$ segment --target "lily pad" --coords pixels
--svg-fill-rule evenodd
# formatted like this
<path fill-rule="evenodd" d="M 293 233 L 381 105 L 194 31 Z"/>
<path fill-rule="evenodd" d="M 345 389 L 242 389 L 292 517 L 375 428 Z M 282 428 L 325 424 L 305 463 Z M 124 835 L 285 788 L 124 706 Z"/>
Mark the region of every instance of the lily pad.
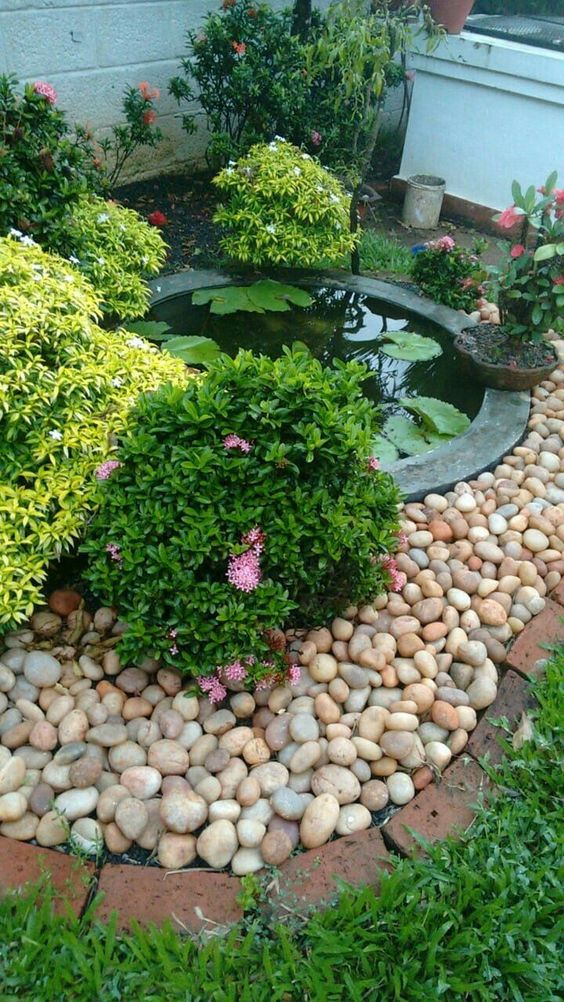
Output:
<path fill-rule="evenodd" d="M 418 426 L 407 418 L 399 416 L 392 416 L 386 422 L 383 429 L 384 436 L 389 439 L 397 449 L 410 456 L 420 455 L 435 448 L 445 440 L 432 433 L 426 433 L 425 429 Z"/>
<path fill-rule="evenodd" d="M 135 321 L 133 322 L 125 322 L 124 326 L 127 331 L 157 342 L 163 341 L 169 338 L 171 333 L 171 328 L 167 323 L 155 321 Z"/>
<path fill-rule="evenodd" d="M 249 298 L 254 305 L 265 311 L 283 312 L 290 309 L 290 303 L 303 307 L 310 306 L 313 302 L 312 297 L 304 290 L 295 286 L 284 284 L 270 279 L 266 279 L 257 282 L 250 286 L 246 290 Z"/>
<path fill-rule="evenodd" d="M 212 339 L 200 336 L 175 336 L 163 343 L 163 350 L 180 359 L 189 365 L 201 365 L 205 366 L 214 361 L 221 354 L 218 344 Z"/>
<path fill-rule="evenodd" d="M 265 279 L 257 282 L 250 286 L 228 286 L 196 290 L 192 296 L 193 305 L 203 305 L 210 304 L 210 314 L 225 315 L 241 311 L 258 313 L 275 312 L 282 312 L 290 310 L 290 303 L 303 307 L 311 305 L 313 301 L 308 293 L 297 287 L 280 283 L 270 279 Z"/>
<path fill-rule="evenodd" d="M 442 354 L 442 349 L 438 342 L 431 338 L 424 337 L 412 332 L 399 331 L 395 332 L 387 332 L 385 336 L 386 341 L 394 343 L 383 345 L 380 350 L 385 354 L 393 358 L 409 361 L 424 361 L 429 360 Z"/>
<path fill-rule="evenodd" d="M 399 400 L 399 404 L 406 409 L 421 417 L 424 425 L 440 435 L 452 437 L 462 434 L 470 425 L 470 419 L 465 414 L 449 403 L 433 398 L 419 396 L 421 397 L 403 398 Z"/>
<path fill-rule="evenodd" d="M 192 301 L 194 305 L 203 305 L 210 304 L 210 314 L 225 315 L 241 311 L 261 313 L 265 311 L 250 301 L 246 287 L 226 286 L 196 290 L 192 295 Z"/>
<path fill-rule="evenodd" d="M 374 437 L 372 444 L 372 455 L 386 465 L 396 462 L 399 457 L 399 452 L 393 443 L 382 435 L 378 435 Z"/>

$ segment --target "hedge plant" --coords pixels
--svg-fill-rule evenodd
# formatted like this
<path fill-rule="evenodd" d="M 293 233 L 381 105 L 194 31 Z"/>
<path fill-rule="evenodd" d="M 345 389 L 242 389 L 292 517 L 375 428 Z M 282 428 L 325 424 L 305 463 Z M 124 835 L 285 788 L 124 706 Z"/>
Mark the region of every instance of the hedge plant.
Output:
<path fill-rule="evenodd" d="M 354 249 L 357 238 L 349 232 L 350 199 L 340 182 L 311 156 L 277 136 L 271 143 L 254 145 L 247 155 L 236 162 L 232 162 L 213 179 L 225 199 L 214 216 L 214 221 L 223 225 L 225 233 L 220 243 L 227 255 L 235 261 L 260 266 L 268 265 L 310 267 L 326 262 L 335 262 Z"/>
<path fill-rule="evenodd" d="M 150 294 L 145 278 L 158 273 L 165 261 L 166 245 L 157 229 L 145 222 L 137 212 L 100 198 L 91 197 L 81 199 L 73 210 L 69 231 L 73 252 L 70 259 L 90 281 L 98 293 L 102 312 L 111 318 L 130 319 L 143 315 L 147 310 Z"/>
<path fill-rule="evenodd" d="M 284 672 L 285 662 L 268 631 L 291 621 L 319 622 L 351 601 L 369 599 L 390 584 L 388 553 L 397 547 L 397 492 L 393 481 L 371 458 L 371 442 L 380 424 L 377 410 L 362 394 L 361 383 L 368 373 L 362 365 L 338 362 L 326 368 L 299 346 L 275 360 L 241 350 L 233 360 L 224 355 L 210 365 L 206 378 L 183 387 L 169 387 L 141 400 L 118 452 L 119 466 L 107 481 L 105 500 L 93 521 L 84 547 L 90 558 L 88 581 L 99 598 L 117 605 L 130 627 L 121 640 L 124 660 L 151 654 L 198 678 L 227 670 L 227 676 L 256 681 Z"/>
<path fill-rule="evenodd" d="M 94 471 L 110 454 L 113 437 L 125 428 L 129 409 L 139 393 L 149 391 L 169 380 L 184 385 L 186 368 L 178 361 L 161 354 L 140 338 L 102 330 L 94 323 L 99 304 L 91 285 L 60 257 L 45 253 L 27 238 L 0 238 L 0 330 L 3 347 L 0 356 L 0 474 L 2 502 L 0 508 L 0 624 L 15 624 L 29 615 L 39 599 L 49 560 L 58 557 L 83 530 L 100 490 Z"/>

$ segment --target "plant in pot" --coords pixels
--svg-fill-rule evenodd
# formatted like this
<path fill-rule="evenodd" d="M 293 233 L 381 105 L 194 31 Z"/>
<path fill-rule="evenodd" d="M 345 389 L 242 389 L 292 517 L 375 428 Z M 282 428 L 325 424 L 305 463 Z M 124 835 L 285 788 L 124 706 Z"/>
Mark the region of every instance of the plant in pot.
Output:
<path fill-rule="evenodd" d="M 474 4 L 474 0 L 428 0 L 429 5 L 432 18 L 438 24 L 445 28 L 448 34 L 459 34 L 462 30 Z"/>
<path fill-rule="evenodd" d="M 481 384 L 500 389 L 528 389 L 548 376 L 558 363 L 558 357 L 554 346 L 546 336 L 551 331 L 557 334 L 564 332 L 564 189 L 556 189 L 557 175 L 555 171 L 538 191 L 531 185 L 525 193 L 515 180 L 512 185 L 513 205 L 494 218 L 502 228 L 513 229 L 520 223 L 519 239 L 511 246 L 507 260 L 502 267 L 490 269 L 500 312 L 500 325 L 484 324 L 464 330 L 455 342 L 459 355 L 467 372 Z M 528 241 L 532 228 L 536 233 L 536 240 Z"/>

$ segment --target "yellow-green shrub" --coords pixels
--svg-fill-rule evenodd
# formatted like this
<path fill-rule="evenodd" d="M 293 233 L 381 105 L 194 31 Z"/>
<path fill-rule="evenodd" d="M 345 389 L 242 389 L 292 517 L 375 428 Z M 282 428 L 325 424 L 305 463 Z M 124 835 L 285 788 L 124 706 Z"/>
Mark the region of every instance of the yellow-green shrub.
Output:
<path fill-rule="evenodd" d="M 184 364 L 124 331 L 103 331 L 94 321 L 99 312 L 97 295 L 87 281 L 62 259 L 9 237 L 0 242 L 0 624 L 16 623 L 28 616 L 39 597 L 49 561 L 62 553 L 81 532 L 96 503 L 100 490 L 95 475 L 96 468 L 109 456 L 115 434 L 126 426 L 128 411 L 139 395 L 169 381 L 181 385 L 187 380 Z"/>
<path fill-rule="evenodd" d="M 73 249 L 71 260 L 89 280 L 99 294 L 101 310 L 104 314 L 121 319 L 132 319 L 145 313 L 148 307 L 149 291 L 145 278 L 158 274 L 166 258 L 166 245 L 158 230 L 146 223 L 137 212 L 94 196 L 80 198 L 73 212 L 68 236 Z"/>

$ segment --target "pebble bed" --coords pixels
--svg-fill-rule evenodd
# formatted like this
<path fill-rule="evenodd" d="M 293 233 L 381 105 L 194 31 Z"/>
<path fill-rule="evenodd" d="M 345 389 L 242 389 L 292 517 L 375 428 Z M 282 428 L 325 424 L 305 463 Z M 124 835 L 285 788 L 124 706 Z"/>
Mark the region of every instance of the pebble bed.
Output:
<path fill-rule="evenodd" d="M 34 615 L 28 627 L 6 636 L 0 662 L 0 834 L 53 847 L 68 845 L 89 854 L 103 850 L 120 855 L 141 846 L 163 867 L 176 869 L 193 864 L 245 874 L 282 863 L 299 844 L 307 850 L 374 824 L 374 812 L 406 803 L 437 777 L 464 748 L 480 714 L 496 698 L 498 675 L 506 645 L 545 604 L 545 597 L 564 576 L 564 368 L 534 390 L 528 437 L 494 470 L 443 495 L 433 494 L 402 509 L 404 541 L 396 560 L 408 580 L 400 593 L 385 594 L 363 608 L 351 608 L 328 627 L 286 634 L 288 648 L 303 666 L 299 684 L 249 694 L 231 683 L 229 696 L 220 708 L 183 692 L 180 674 L 149 659 L 137 667 L 123 667 L 114 646 L 124 628 L 111 608 L 99 608 L 93 616 L 79 607 L 80 595 L 66 591 L 51 594 L 49 608 Z"/>

